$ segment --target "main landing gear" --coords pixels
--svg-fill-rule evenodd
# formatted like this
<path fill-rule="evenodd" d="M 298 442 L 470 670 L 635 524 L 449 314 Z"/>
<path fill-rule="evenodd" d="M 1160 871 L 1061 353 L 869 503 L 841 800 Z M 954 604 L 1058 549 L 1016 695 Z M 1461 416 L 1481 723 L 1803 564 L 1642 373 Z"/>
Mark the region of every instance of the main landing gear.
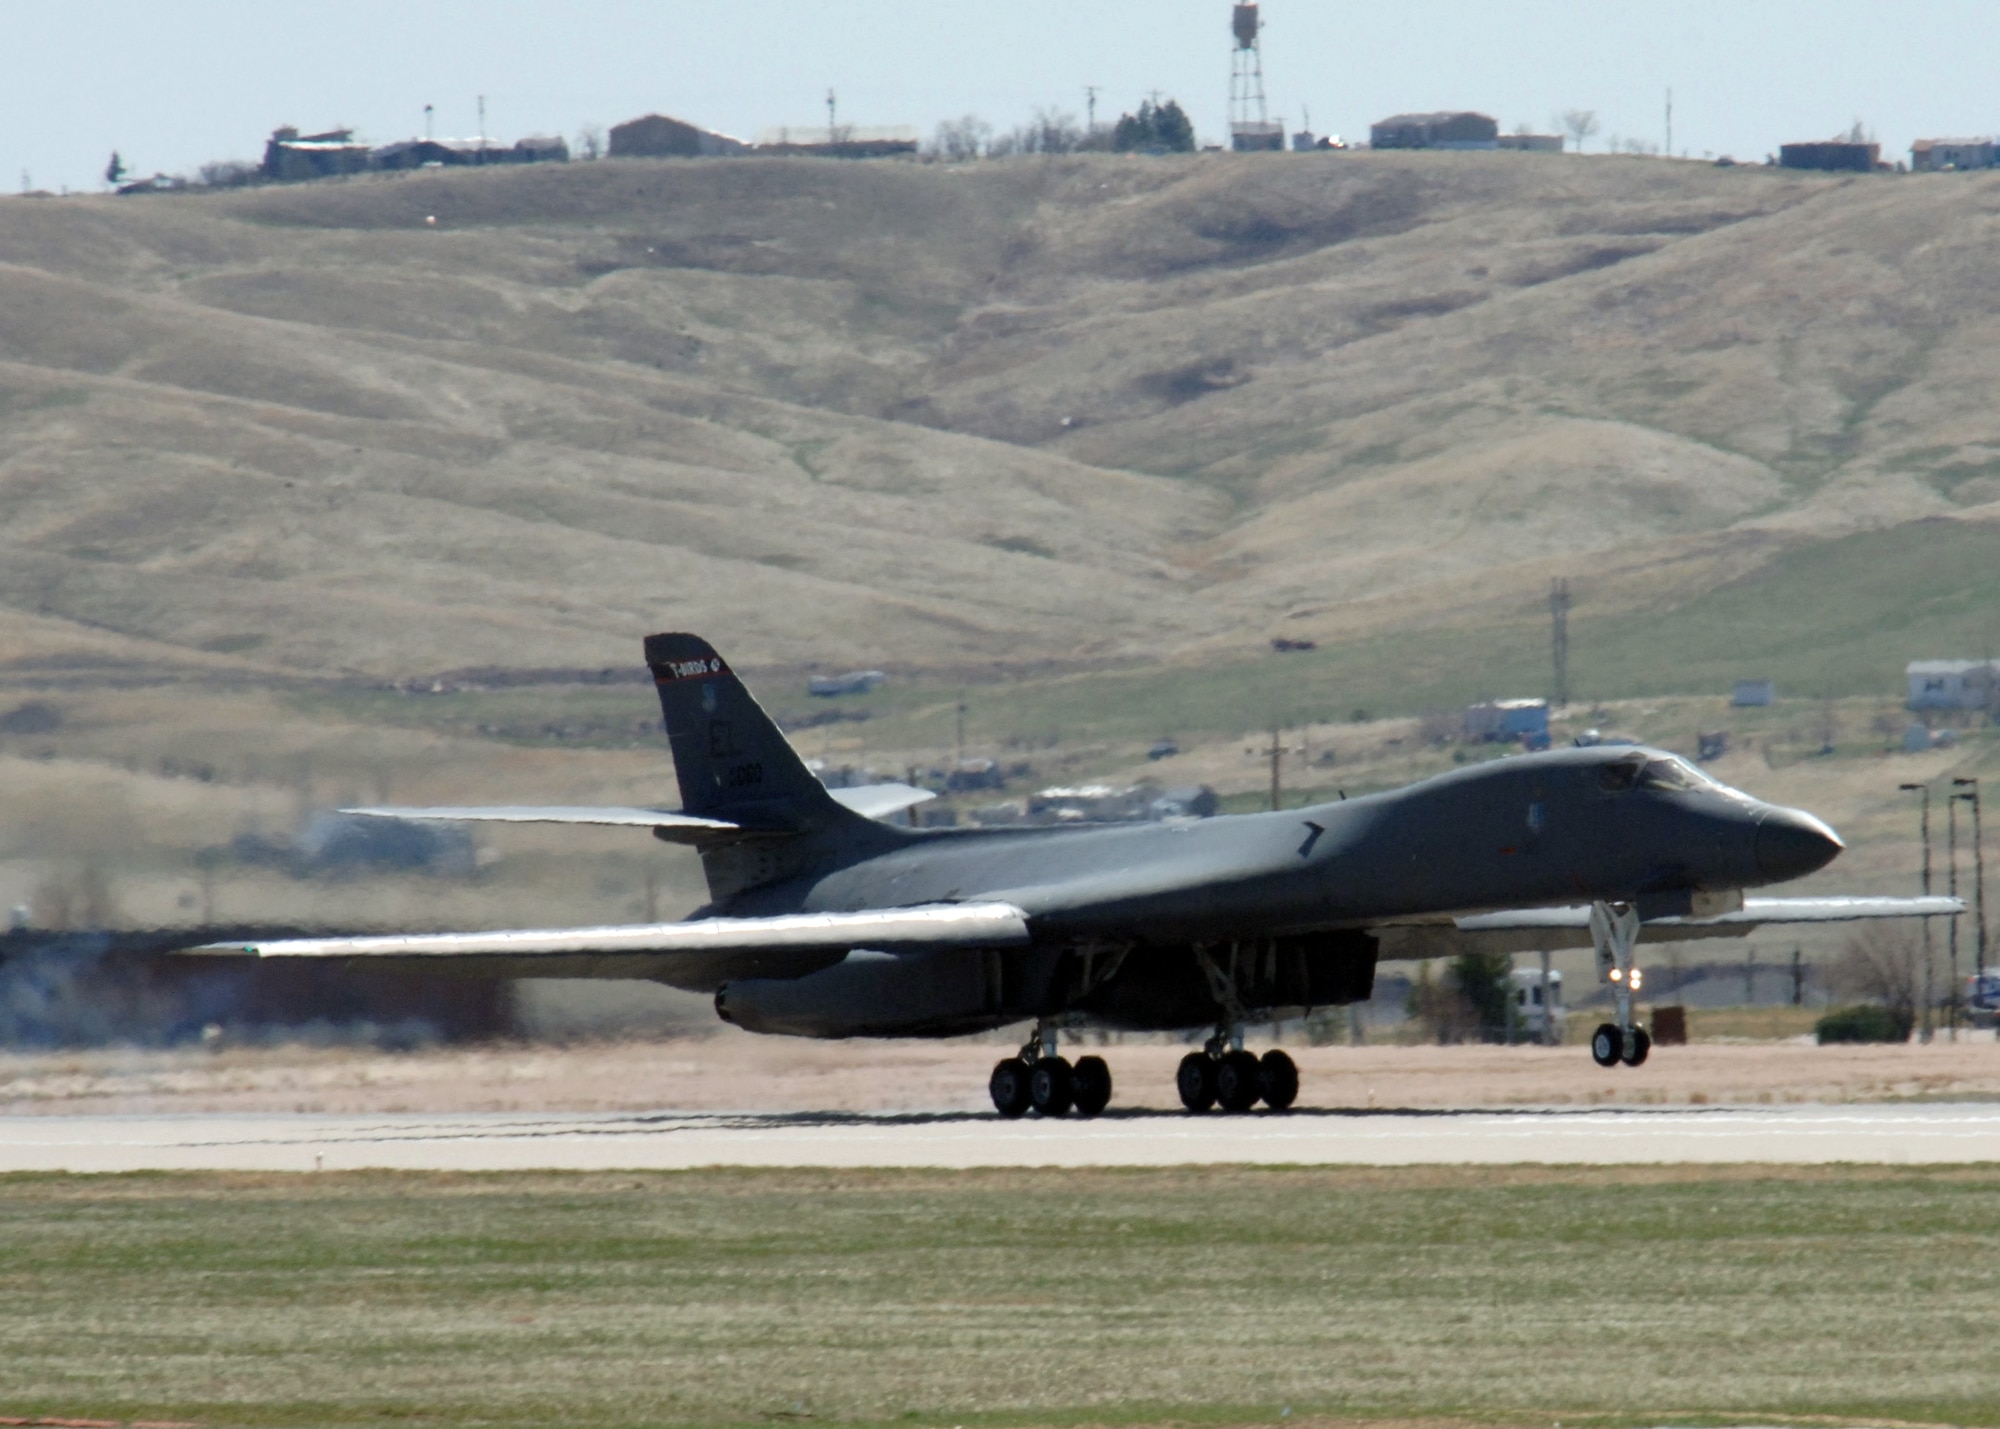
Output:
<path fill-rule="evenodd" d="M 1004 1118 L 1017 1119 L 1031 1110 L 1044 1117 L 1095 1116 L 1104 1111 L 1112 1096 L 1112 1077 L 1104 1058 L 1093 1055 L 1078 1058 L 1073 1064 L 1058 1055 L 1056 1028 L 1041 1023 L 1019 1054 L 996 1063 L 989 1080 L 989 1092 L 995 1108 Z M 1243 1048 L 1240 1030 L 1222 1029 L 1199 1052 L 1190 1053 L 1179 1066 L 1175 1083 L 1183 1104 L 1192 1112 L 1206 1112 L 1218 1106 L 1231 1113 L 1249 1112 L 1261 1101 L 1275 1112 L 1291 1108 L 1300 1092 L 1297 1066 L 1285 1051 L 1274 1049 L 1259 1057 Z"/>
<path fill-rule="evenodd" d="M 1641 987 L 1642 973 L 1634 964 L 1634 948 L 1641 924 L 1636 907 L 1598 902 L 1591 906 L 1590 927 L 1601 976 L 1613 986 L 1617 1021 L 1601 1024 L 1592 1035 L 1591 1054 L 1596 1064 L 1607 1069 L 1621 1063 L 1634 1068 L 1646 1062 L 1652 1043 L 1647 1031 L 1634 1023 L 1632 1008 L 1633 996 Z"/>
<path fill-rule="evenodd" d="M 1200 1052 L 1192 1052 L 1181 1060 L 1175 1081 L 1183 1105 L 1191 1112 L 1204 1113 L 1219 1105 L 1227 1113 L 1249 1112 L 1260 1100 L 1273 1110 L 1284 1111 L 1295 1102 L 1300 1085 L 1296 1065 L 1285 1051 L 1274 1049 L 1259 1057 L 1241 1047 L 1241 1032 L 1216 1034 Z"/>
<path fill-rule="evenodd" d="M 989 1080 L 989 1092 L 997 1111 L 1005 1118 L 1018 1118 L 1031 1109 L 1044 1116 L 1059 1117 L 1074 1113 L 1091 1118 L 1103 1112 L 1112 1095 L 1112 1078 L 1105 1060 L 1095 1055 L 1082 1057 L 1072 1064 L 1058 1055 L 1056 1029 L 1039 1023 L 1033 1036 L 1018 1055 L 997 1063 Z"/>

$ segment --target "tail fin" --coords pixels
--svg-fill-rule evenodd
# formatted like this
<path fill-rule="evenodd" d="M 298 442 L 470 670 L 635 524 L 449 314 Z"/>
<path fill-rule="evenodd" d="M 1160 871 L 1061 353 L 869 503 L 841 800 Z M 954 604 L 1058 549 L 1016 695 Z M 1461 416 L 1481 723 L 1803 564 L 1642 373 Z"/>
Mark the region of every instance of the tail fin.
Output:
<path fill-rule="evenodd" d="M 645 638 L 645 659 L 655 678 L 685 812 L 775 831 L 801 831 L 843 824 L 854 817 L 834 801 L 821 782 L 808 770 L 776 726 L 708 642 L 693 634 L 665 633 Z"/>

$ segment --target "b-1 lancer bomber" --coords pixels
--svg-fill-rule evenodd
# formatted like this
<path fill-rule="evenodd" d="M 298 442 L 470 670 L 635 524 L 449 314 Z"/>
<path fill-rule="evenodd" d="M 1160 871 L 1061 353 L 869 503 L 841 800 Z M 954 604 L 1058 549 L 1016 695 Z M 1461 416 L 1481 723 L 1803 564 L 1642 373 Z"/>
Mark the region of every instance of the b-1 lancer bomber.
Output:
<path fill-rule="evenodd" d="M 911 829 L 884 820 L 929 795 L 900 784 L 830 791 L 811 773 L 715 649 L 693 634 L 658 634 L 645 640 L 681 792 L 682 808 L 372 808 L 349 812 L 401 818 L 631 826 L 698 852 L 712 899 L 685 922 L 544 930 L 297 938 L 189 950 L 267 958 L 331 958 L 515 976 L 645 978 L 713 995 L 718 1016 L 749 1031 L 815 1037 L 942 1037 L 1033 1021 L 1025 1046 L 993 1069 L 989 1093 L 1002 1116 L 1098 1114 L 1110 1103 L 1113 1079 L 1101 1056 L 1062 1057 L 1059 1034 L 1078 1027 L 1212 1032 L 1178 1067 L 1178 1095 L 1190 1111 L 1289 1108 L 1299 1093 L 1297 1066 L 1282 1050 L 1246 1050 L 1245 1028 L 1370 998 L 1379 959 L 1593 946 L 1617 1013 L 1594 1033 L 1591 1054 L 1604 1067 L 1645 1062 L 1650 1039 L 1633 1018 L 1637 941 L 1739 936 L 1768 924 L 1957 914 L 1956 898 L 1746 898 L 1744 892 L 1812 874 L 1843 849 L 1834 831 L 1810 813 L 1765 803 L 1719 783 L 1672 754 L 1643 747 L 1571 748 L 1480 763 L 1384 793 L 1283 811 L 1143 824 Z"/>

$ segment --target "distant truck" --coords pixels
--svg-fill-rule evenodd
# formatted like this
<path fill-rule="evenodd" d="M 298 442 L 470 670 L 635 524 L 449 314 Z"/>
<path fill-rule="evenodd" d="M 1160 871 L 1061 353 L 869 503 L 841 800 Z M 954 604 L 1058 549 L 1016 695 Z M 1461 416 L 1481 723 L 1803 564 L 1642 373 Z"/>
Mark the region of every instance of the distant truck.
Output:
<path fill-rule="evenodd" d="M 1549 706 L 1545 699 L 1511 699 L 1482 702 L 1469 707 L 1464 714 L 1464 737 L 1475 742 L 1520 743 L 1528 749 L 1547 749 L 1549 745 Z"/>
<path fill-rule="evenodd" d="M 1556 1045 L 1563 1040 L 1566 1015 L 1562 992 L 1563 977 L 1560 971 L 1551 970 L 1548 976 L 1548 996 L 1545 1004 L 1541 969 L 1537 968 L 1514 969 L 1510 976 L 1513 1006 L 1513 1033 L 1518 1040 Z"/>
<path fill-rule="evenodd" d="M 810 696 L 828 698 L 851 694 L 867 694 L 886 682 L 887 675 L 878 669 L 830 676 L 810 676 L 808 680 L 808 692 Z"/>

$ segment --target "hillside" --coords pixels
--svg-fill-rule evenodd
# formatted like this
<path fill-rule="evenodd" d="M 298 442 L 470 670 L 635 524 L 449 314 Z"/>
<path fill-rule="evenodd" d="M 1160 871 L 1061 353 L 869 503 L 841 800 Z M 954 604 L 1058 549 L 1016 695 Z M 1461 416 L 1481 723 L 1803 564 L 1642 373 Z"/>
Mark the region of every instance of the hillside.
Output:
<path fill-rule="evenodd" d="M 886 663 L 937 670 L 1159 661 L 1297 634 L 1325 642 L 1449 631 L 1451 651 L 1532 619 L 1549 575 L 1570 576 L 1585 619 L 1653 626 L 1716 588 L 1785 572 L 1797 638 L 1812 639 L 1816 543 L 1928 517 L 2000 518 L 2000 418 L 1993 410 L 2000 179 L 1979 175 L 1847 179 L 1625 159 L 1519 154 L 1034 159 L 966 165 L 642 161 L 362 179 L 228 194 L 0 202 L 0 658 L 267 673 L 410 675 L 462 667 L 628 664 L 644 630 L 702 628 L 751 665 Z M 1974 557 L 1909 572 L 1919 610 L 1896 616 L 1916 655 L 1986 634 L 1985 602 L 1963 597 L 1999 527 L 1969 527 Z"/>

